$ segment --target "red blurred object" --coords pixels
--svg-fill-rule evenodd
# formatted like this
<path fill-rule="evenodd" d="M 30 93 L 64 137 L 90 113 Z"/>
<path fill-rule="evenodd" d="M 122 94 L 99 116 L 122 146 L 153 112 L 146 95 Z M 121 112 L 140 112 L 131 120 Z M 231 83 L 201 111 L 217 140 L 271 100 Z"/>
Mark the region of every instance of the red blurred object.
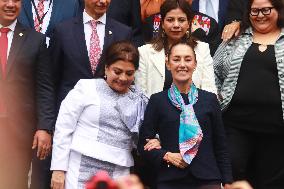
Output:
<path fill-rule="evenodd" d="M 86 184 L 86 189 L 96 189 L 98 188 L 98 184 L 100 183 L 104 183 L 105 187 L 102 188 L 109 189 L 118 189 L 118 187 L 115 182 L 111 179 L 106 171 L 99 171 L 96 175 L 92 177 L 92 179 L 88 182 Z"/>

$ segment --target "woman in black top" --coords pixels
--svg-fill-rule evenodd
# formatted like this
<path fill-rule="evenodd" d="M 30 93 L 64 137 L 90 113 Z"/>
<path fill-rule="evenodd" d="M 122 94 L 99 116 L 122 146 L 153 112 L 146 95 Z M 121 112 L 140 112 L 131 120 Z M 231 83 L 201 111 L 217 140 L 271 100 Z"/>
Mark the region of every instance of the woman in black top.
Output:
<path fill-rule="evenodd" d="M 254 188 L 259 189 L 284 189 L 284 151 L 282 150 L 284 141 L 284 125 L 283 121 L 284 95 L 284 59 L 284 53 L 283 49 L 284 41 L 284 34 L 283 30 L 284 22 L 284 6 L 282 1 L 278 0 L 249 0 L 246 18 L 243 22 L 243 31 L 240 36 L 229 41 L 221 44 L 214 57 L 214 66 L 216 79 L 216 83 L 223 113 L 223 120 L 227 132 L 231 157 L 232 161 L 233 175 L 235 180 L 247 179 L 251 181 Z"/>

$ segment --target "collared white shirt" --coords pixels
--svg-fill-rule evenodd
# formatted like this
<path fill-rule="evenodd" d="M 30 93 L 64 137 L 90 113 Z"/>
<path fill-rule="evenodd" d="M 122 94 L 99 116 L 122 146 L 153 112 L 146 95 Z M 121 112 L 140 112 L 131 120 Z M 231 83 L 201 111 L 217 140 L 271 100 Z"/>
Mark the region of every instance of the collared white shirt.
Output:
<path fill-rule="evenodd" d="M 53 0 L 51 4 L 50 4 L 50 0 L 44 0 L 44 13 L 46 13 L 46 14 L 43 20 L 41 33 L 45 34 L 47 30 L 51 16 L 53 5 Z M 37 17 L 34 6 L 32 6 L 33 19 L 35 22 L 36 17 Z M 36 8 L 38 6 L 39 0 L 34 0 Z M 48 6 L 50 5 L 50 7 Z"/>
<path fill-rule="evenodd" d="M 210 16 L 216 20 L 218 22 L 219 3 L 219 0 L 199 0 L 199 11 L 204 14 L 206 14 Z"/>
<path fill-rule="evenodd" d="M 17 23 L 17 20 L 15 20 L 11 25 L 7 26 L 4 27 L 6 28 L 10 28 L 10 30 L 7 34 L 8 42 L 7 59 L 8 59 L 11 46 L 15 30 L 15 27 Z M 3 27 L 0 23 L 0 28 L 1 28 Z M 1 32 L 0 35 L 1 37 Z"/>
<path fill-rule="evenodd" d="M 84 28 L 85 38 L 88 54 L 89 57 L 90 43 L 90 42 L 92 31 L 91 21 L 94 20 L 91 16 L 86 13 L 86 11 L 84 11 L 83 14 L 83 18 Z M 98 24 L 97 25 L 97 31 L 99 38 L 101 51 L 103 49 L 104 41 L 105 32 L 106 18 L 106 12 L 104 15 L 100 17 L 97 21 L 101 22 Z"/>

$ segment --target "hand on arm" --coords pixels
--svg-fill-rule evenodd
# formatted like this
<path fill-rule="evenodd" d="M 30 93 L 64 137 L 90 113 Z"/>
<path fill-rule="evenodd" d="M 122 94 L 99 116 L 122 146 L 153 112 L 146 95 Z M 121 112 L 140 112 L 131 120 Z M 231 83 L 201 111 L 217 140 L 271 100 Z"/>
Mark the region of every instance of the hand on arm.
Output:
<path fill-rule="evenodd" d="M 53 170 L 51 181 L 51 186 L 49 186 L 53 189 L 64 189 L 65 179 L 65 173 L 64 171 L 56 170 L 54 172 Z"/>
<path fill-rule="evenodd" d="M 34 136 L 32 147 L 32 149 L 36 149 L 37 147 L 37 156 L 40 160 L 44 160 L 50 153 L 51 149 L 51 138 L 52 138 L 50 133 L 49 133 L 45 130 L 37 130 Z"/>
<path fill-rule="evenodd" d="M 155 138 L 156 139 L 146 139 L 146 143 L 147 142 L 144 146 L 144 150 L 150 151 L 154 149 L 161 149 L 161 145 L 159 140 Z"/>
<path fill-rule="evenodd" d="M 183 159 L 180 153 L 175 153 L 167 152 L 164 157 L 163 159 L 169 163 L 179 168 L 183 169 L 187 167 L 188 165 Z"/>

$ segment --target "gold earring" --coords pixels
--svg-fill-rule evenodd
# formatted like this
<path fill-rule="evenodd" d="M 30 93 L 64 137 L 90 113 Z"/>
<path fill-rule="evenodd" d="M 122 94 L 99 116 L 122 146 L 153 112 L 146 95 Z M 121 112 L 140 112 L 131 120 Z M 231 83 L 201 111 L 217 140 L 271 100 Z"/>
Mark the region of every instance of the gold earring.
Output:
<path fill-rule="evenodd" d="M 188 29 L 186 32 L 186 39 L 190 39 L 190 33 Z"/>

